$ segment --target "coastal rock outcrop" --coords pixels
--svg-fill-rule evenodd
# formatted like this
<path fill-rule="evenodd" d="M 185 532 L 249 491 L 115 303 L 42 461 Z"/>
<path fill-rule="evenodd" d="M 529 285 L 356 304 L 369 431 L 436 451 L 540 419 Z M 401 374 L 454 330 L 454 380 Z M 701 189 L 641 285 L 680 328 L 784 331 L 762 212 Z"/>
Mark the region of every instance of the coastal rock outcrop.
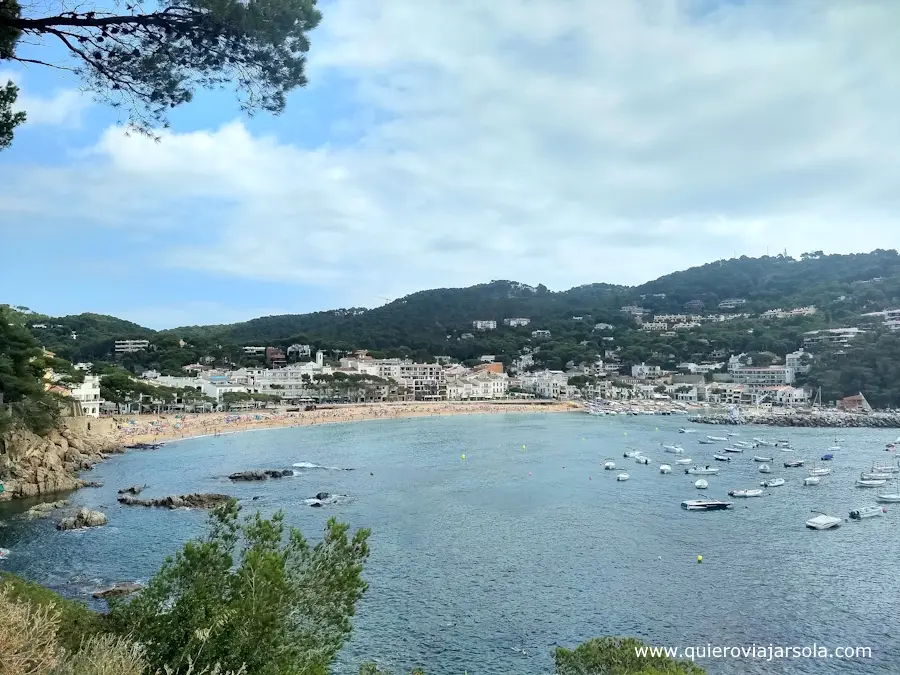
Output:
<path fill-rule="evenodd" d="M 48 517 L 52 511 L 65 507 L 68 503 L 65 499 L 53 502 L 48 502 L 35 505 L 19 516 L 20 518 L 28 520 L 40 519 Z"/>
<path fill-rule="evenodd" d="M 118 490 L 118 494 L 126 494 L 137 495 L 141 493 L 144 489 L 148 487 L 147 485 L 134 485 L 129 487 Z"/>
<path fill-rule="evenodd" d="M 333 494 L 326 492 L 318 492 L 314 498 L 306 499 L 305 503 L 311 507 L 318 508 L 328 505 L 342 503 L 348 500 L 347 495 Z"/>
<path fill-rule="evenodd" d="M 269 469 L 267 470 L 251 470 L 233 473 L 229 475 L 229 479 L 233 481 L 254 481 L 265 480 L 268 478 L 280 478 L 294 475 L 292 469 L 276 470 Z"/>
<path fill-rule="evenodd" d="M 97 511 L 93 511 L 86 508 L 82 508 L 73 516 L 66 517 L 57 524 L 57 530 L 71 530 L 102 526 L 108 524 L 108 518 L 104 513 Z"/>
<path fill-rule="evenodd" d="M 120 597 L 126 595 L 132 594 L 138 591 L 143 587 L 139 584 L 130 582 L 123 582 L 105 589 L 99 590 L 93 593 L 92 597 L 96 599 L 105 599 L 113 597 Z"/>
<path fill-rule="evenodd" d="M 211 508 L 232 498 L 228 495 L 215 493 L 195 493 L 183 495 L 170 495 L 162 498 L 140 499 L 130 494 L 123 494 L 118 497 L 118 502 L 124 505 L 133 506 L 158 507 L 173 509 L 180 508 Z"/>
<path fill-rule="evenodd" d="M 81 429 L 77 424 L 64 421 L 58 429 L 53 430 L 45 436 L 40 436 L 21 428 L 13 428 L 0 436 L 0 479 L 5 489 L 0 495 L 0 501 L 57 493 L 76 489 L 88 484 L 77 476 L 78 472 L 90 469 L 109 453 L 121 451 L 121 447 L 114 439 Z"/>

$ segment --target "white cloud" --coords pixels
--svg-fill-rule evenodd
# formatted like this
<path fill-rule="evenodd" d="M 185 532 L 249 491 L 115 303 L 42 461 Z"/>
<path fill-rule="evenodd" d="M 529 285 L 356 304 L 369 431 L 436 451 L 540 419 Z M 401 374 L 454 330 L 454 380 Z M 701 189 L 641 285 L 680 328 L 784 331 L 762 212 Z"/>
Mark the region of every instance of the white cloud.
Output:
<path fill-rule="evenodd" d="M 81 126 L 83 112 L 92 104 L 90 100 L 85 94 L 75 89 L 69 88 L 55 89 L 50 95 L 38 95 L 29 91 L 23 74 L 18 72 L 0 70 L 0 84 L 4 84 L 11 79 L 19 88 L 15 109 L 27 112 L 25 125 L 39 125 L 73 127 Z"/>
<path fill-rule="evenodd" d="M 900 95 L 899 5 L 891 0 L 803 0 L 769 3 L 657 0 L 499 0 L 492 2 L 429 0 L 335 0 L 315 38 L 311 77 L 317 86 L 292 98 L 292 105 L 312 107 L 333 76 L 353 78 L 362 106 L 379 112 L 358 143 L 342 146 L 300 147 L 283 138 L 254 137 L 238 122 L 213 130 L 166 135 L 161 143 L 111 130 L 75 168 L 35 169 L 11 177 L 17 188 L 0 197 L 0 213 L 27 214 L 30 222 L 68 218 L 149 231 L 178 229 L 180 236 L 156 240 L 160 258 L 174 265 L 249 278 L 328 285 L 351 304 L 378 304 L 377 296 L 393 297 L 422 288 L 508 278 L 560 287 L 595 281 L 637 282 L 680 268 L 733 254 L 820 249 L 837 252 L 896 246 L 898 227 L 892 220 L 900 201 L 900 130 L 895 121 Z"/>

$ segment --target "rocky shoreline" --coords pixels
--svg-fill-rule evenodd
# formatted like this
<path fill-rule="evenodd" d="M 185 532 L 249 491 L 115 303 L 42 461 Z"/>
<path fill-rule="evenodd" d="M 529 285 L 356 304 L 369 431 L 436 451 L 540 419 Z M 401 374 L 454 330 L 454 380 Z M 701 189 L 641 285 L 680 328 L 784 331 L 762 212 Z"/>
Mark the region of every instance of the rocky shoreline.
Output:
<path fill-rule="evenodd" d="M 79 472 L 88 470 L 111 454 L 124 452 L 121 442 L 113 438 L 90 432 L 74 424 L 65 423 L 45 436 L 40 436 L 21 428 L 15 428 L 0 437 L 0 480 L 4 488 L 0 495 L 0 501 L 54 494 L 73 490 L 94 484 L 78 477 Z"/>
<path fill-rule="evenodd" d="M 732 426 L 742 424 L 753 424 L 777 427 L 830 428 L 876 428 L 895 429 L 900 428 L 900 414 L 875 414 L 869 415 L 842 413 L 835 412 L 814 414 L 802 413 L 761 413 L 745 414 L 741 420 L 726 414 L 699 415 L 690 417 L 689 421 L 696 424 L 725 425 Z"/>

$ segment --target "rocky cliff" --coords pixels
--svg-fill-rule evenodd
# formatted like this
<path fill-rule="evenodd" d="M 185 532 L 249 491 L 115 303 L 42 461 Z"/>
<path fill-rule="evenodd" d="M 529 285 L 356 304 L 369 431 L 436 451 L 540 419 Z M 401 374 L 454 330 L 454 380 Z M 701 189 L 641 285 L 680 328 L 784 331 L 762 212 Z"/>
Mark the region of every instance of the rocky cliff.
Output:
<path fill-rule="evenodd" d="M 121 447 L 111 436 L 88 432 L 77 420 L 63 422 L 58 430 L 53 430 L 46 436 L 39 436 L 23 429 L 13 429 L 0 437 L 0 479 L 5 489 L 0 495 L 0 501 L 61 492 L 84 486 L 85 482 L 77 477 L 78 472 L 91 468 L 108 453 L 121 451 Z"/>

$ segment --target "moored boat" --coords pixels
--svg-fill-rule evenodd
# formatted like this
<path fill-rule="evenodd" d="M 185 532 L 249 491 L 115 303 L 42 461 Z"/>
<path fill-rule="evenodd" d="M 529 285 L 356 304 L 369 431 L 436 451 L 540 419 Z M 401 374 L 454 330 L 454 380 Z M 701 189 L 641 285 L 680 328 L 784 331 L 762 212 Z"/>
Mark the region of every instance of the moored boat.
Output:
<path fill-rule="evenodd" d="M 663 474 L 667 474 L 671 473 L 672 469 L 671 465 L 665 464 L 661 464 L 660 467 L 660 473 Z"/>
<path fill-rule="evenodd" d="M 692 459 L 690 458 L 679 458 L 675 460 L 675 464 L 684 465 L 688 465 L 692 463 Z"/>
<path fill-rule="evenodd" d="M 782 478 L 773 478 L 760 482 L 760 485 L 766 488 L 777 487 L 785 485 L 785 480 Z"/>
<path fill-rule="evenodd" d="M 817 530 L 823 530 L 835 528 L 840 526 L 842 522 L 840 518 L 821 513 L 821 514 L 811 519 L 807 520 L 805 524 L 807 528 Z"/>
<path fill-rule="evenodd" d="M 853 510 L 850 511 L 849 516 L 851 520 L 860 520 L 883 515 L 885 511 L 884 507 L 874 505 L 876 506 L 868 506 Z"/>
<path fill-rule="evenodd" d="M 727 437 L 721 436 L 714 436 L 708 435 L 707 438 L 708 440 L 716 442 L 725 442 L 729 440 Z"/>
<path fill-rule="evenodd" d="M 808 476 L 804 478 L 804 486 L 816 486 L 820 484 L 821 478 L 817 476 Z"/>
<path fill-rule="evenodd" d="M 868 479 L 858 478 L 855 483 L 856 487 L 867 488 L 880 487 L 886 484 L 888 480 L 882 479 Z"/>
<path fill-rule="evenodd" d="M 802 467 L 805 461 L 802 460 L 792 460 L 794 461 L 785 462 L 784 465 L 785 468 L 795 468 Z"/>
<path fill-rule="evenodd" d="M 615 462 L 610 459 L 607 459 L 604 464 L 604 470 L 615 470 L 616 466 Z"/>
<path fill-rule="evenodd" d="M 728 492 L 729 496 L 737 498 L 744 498 L 757 497 L 762 496 L 764 490 L 756 488 L 758 489 L 752 489 L 732 490 Z"/>
<path fill-rule="evenodd" d="M 634 458 L 636 463 L 644 465 L 646 465 L 650 463 L 650 458 L 642 455 L 639 455 Z"/>
<path fill-rule="evenodd" d="M 829 461 L 833 460 L 833 454 L 829 453 L 827 453 L 822 456 L 821 460 L 824 461 Z"/>
<path fill-rule="evenodd" d="M 707 466 L 705 467 L 692 467 L 685 470 L 685 473 L 691 475 L 715 475 L 719 473 L 719 469 Z"/>
<path fill-rule="evenodd" d="M 771 473 L 771 467 L 767 464 L 761 464 L 758 469 L 760 473 Z"/>
<path fill-rule="evenodd" d="M 713 454 L 713 459 L 719 461 L 730 462 L 731 458 L 725 455 L 716 453 L 718 454 Z"/>
<path fill-rule="evenodd" d="M 682 508 L 689 510 L 702 510 L 706 511 L 711 510 L 724 510 L 732 507 L 734 503 L 719 500 L 707 499 L 699 499 L 697 500 L 686 500 L 681 503 Z"/>
<path fill-rule="evenodd" d="M 754 456 L 753 460 L 756 462 L 769 462 L 773 461 L 773 457 L 758 456 Z"/>
<path fill-rule="evenodd" d="M 621 482 L 629 480 L 630 476 L 627 472 L 623 472 L 623 473 L 618 474 L 616 478 L 617 482 Z"/>
<path fill-rule="evenodd" d="M 808 476 L 820 476 L 827 475 L 831 474 L 831 469 L 826 468 L 822 467 L 816 467 L 808 469 Z"/>
<path fill-rule="evenodd" d="M 701 478 L 697 480 L 694 484 L 695 488 L 700 489 L 704 489 L 708 488 L 708 484 L 709 485 L 707 480 Z"/>
<path fill-rule="evenodd" d="M 726 447 L 725 449 L 724 447 L 724 452 L 729 453 L 742 453 L 744 452 L 744 448 L 736 447 Z"/>
<path fill-rule="evenodd" d="M 894 477 L 891 473 L 877 472 L 865 472 L 860 474 L 860 478 L 866 480 L 888 480 Z"/>

